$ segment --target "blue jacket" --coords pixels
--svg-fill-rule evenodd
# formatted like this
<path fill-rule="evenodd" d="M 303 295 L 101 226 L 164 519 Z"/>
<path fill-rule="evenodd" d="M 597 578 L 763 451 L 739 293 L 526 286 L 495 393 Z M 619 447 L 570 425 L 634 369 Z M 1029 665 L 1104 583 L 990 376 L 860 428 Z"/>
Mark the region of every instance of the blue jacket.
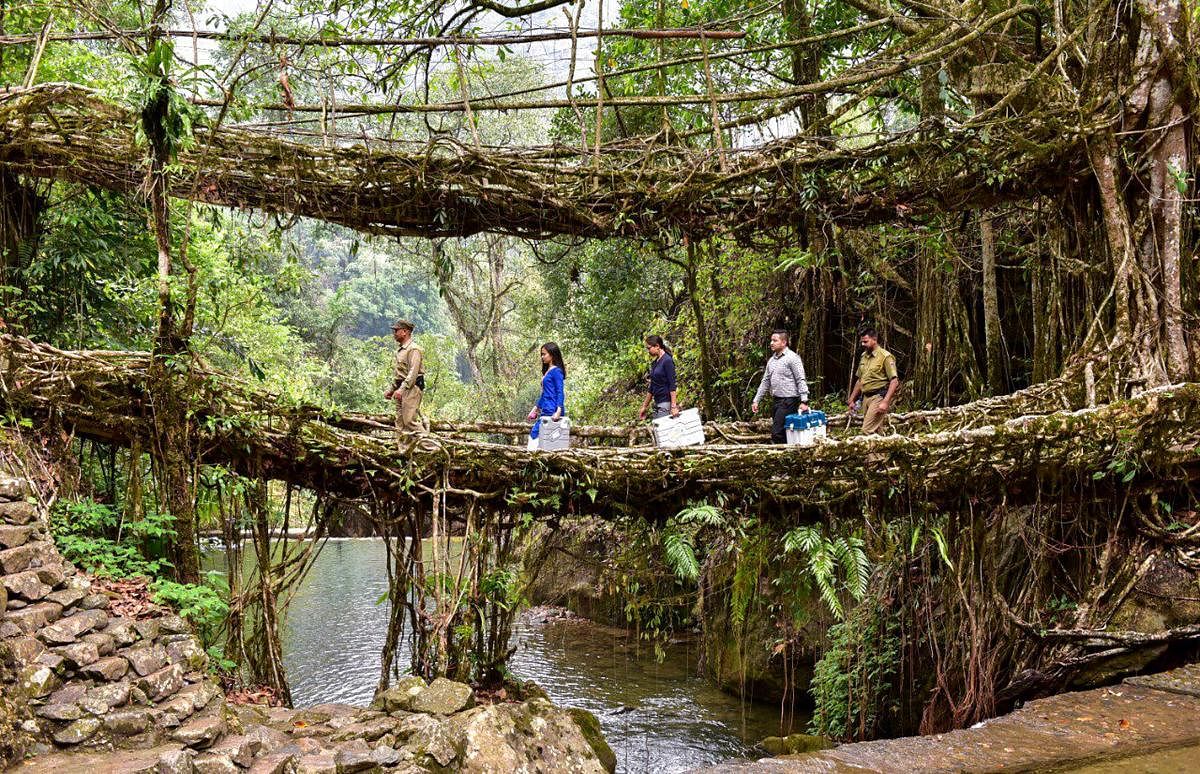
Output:
<path fill-rule="evenodd" d="M 562 370 L 555 366 L 551 366 L 544 375 L 542 381 L 542 392 L 537 404 L 540 411 L 543 415 L 551 415 L 560 410 L 565 416 L 565 401 L 564 378 Z"/>
<path fill-rule="evenodd" d="M 664 353 L 652 365 L 650 372 L 649 385 L 649 391 L 655 401 L 659 403 L 670 401 L 670 393 L 676 391 L 676 373 L 673 358 L 670 353 Z"/>

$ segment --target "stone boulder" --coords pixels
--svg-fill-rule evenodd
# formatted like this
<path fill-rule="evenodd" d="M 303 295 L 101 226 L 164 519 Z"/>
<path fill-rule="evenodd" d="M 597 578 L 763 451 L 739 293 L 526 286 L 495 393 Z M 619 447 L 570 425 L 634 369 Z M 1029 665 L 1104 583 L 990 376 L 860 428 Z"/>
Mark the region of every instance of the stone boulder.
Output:
<path fill-rule="evenodd" d="M 37 512 L 35 504 L 25 501 L 0 502 L 0 522 L 15 525 L 23 525 L 31 523 L 37 519 Z"/>
<path fill-rule="evenodd" d="M 85 610 L 63 619 L 52 626 L 47 627 L 37 634 L 45 642 L 53 644 L 69 644 L 75 642 L 80 635 L 102 627 L 107 623 L 108 618 L 105 612 L 97 610 Z"/>
<path fill-rule="evenodd" d="M 63 745 L 75 745 L 83 743 L 92 737 L 101 728 L 102 722 L 99 718 L 87 717 L 72 722 L 63 729 L 53 734 L 53 738 L 56 743 Z"/>
<path fill-rule="evenodd" d="M 597 719 L 587 711 L 558 708 L 541 698 L 520 703 L 496 704 L 463 712 L 448 719 L 459 738 L 462 752 L 461 772 L 501 772 L 537 769 L 551 771 L 592 772 L 598 773 L 615 771 L 616 757 L 601 734 Z"/>
<path fill-rule="evenodd" d="M 413 712 L 443 715 L 451 715 L 473 706 L 474 700 L 473 689 L 468 685 L 439 677 L 413 698 L 411 708 Z"/>
<path fill-rule="evenodd" d="M 370 705 L 372 709 L 381 710 L 387 712 L 412 711 L 412 701 L 427 688 L 426 683 L 422 678 L 415 676 L 407 676 L 402 678 L 393 686 L 387 690 L 376 695 Z"/>
<path fill-rule="evenodd" d="M 51 592 L 51 587 L 40 579 L 35 569 L 27 571 L 4 576 L 2 580 L 3 586 L 11 596 L 31 602 L 41 600 Z"/>

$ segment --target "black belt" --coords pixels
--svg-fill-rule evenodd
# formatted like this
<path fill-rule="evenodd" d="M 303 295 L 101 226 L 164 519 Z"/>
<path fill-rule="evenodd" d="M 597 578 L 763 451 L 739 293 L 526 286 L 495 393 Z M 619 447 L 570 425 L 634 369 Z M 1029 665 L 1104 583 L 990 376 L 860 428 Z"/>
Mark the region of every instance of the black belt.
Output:
<path fill-rule="evenodd" d="M 877 390 L 866 393 L 867 397 L 876 396 L 885 396 L 888 390 L 888 386 L 885 386 Z"/>

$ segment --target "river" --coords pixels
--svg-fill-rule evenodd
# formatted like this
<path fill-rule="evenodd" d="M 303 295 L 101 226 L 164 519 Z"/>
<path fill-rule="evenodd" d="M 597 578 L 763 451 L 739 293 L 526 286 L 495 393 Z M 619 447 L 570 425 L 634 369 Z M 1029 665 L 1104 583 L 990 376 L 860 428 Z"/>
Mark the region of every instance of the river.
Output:
<path fill-rule="evenodd" d="M 580 621 L 564 620 L 537 624 L 523 623 L 514 635 L 517 650 L 509 666 L 517 676 L 537 682 L 557 705 L 582 707 L 596 714 L 624 772 L 669 772 L 763 754 L 752 749 L 757 740 L 780 733 L 778 708 L 747 704 L 718 690 L 696 675 L 696 649 L 688 644 L 670 645 L 662 662 L 632 636 Z M 283 639 L 285 665 L 297 708 L 331 701 L 363 705 L 370 703 L 377 680 L 386 626 L 386 607 L 375 603 L 386 590 L 386 553 L 381 539 L 329 540 L 293 599 L 287 615 Z"/>

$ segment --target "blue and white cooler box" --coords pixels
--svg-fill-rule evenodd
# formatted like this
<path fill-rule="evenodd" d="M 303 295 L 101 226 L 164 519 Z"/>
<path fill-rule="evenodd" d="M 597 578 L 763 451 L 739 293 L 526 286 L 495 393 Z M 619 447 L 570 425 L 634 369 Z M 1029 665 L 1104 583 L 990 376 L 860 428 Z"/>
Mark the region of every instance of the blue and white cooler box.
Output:
<path fill-rule="evenodd" d="M 554 451 L 570 449 L 570 420 L 565 416 L 556 421 L 548 416 L 539 417 L 540 426 L 535 449 L 541 451 Z"/>
<path fill-rule="evenodd" d="M 820 411 L 811 410 L 801 414 L 792 414 L 785 417 L 786 440 L 789 445 L 811 446 L 815 444 L 817 438 L 827 438 L 827 419 L 825 413 Z"/>

